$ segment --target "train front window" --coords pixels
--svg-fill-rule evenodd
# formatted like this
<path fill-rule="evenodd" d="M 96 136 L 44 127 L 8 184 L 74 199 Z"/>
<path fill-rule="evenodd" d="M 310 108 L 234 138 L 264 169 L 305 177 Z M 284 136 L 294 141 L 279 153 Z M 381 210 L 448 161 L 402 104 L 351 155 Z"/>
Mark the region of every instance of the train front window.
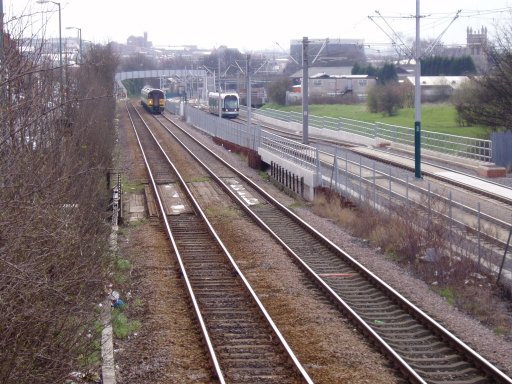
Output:
<path fill-rule="evenodd" d="M 236 97 L 237 96 L 226 96 L 225 99 L 224 103 L 224 107 L 228 109 L 234 109 L 238 108 L 238 101 Z"/>

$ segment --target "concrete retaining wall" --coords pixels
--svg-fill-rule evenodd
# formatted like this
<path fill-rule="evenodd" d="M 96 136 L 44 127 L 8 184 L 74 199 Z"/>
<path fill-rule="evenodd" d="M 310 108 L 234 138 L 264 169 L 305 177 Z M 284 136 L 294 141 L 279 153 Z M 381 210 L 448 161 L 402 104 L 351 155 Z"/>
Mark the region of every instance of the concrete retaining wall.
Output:
<path fill-rule="evenodd" d="M 277 154 L 267 150 L 263 148 L 258 148 L 258 153 L 263 161 L 268 164 L 271 164 L 273 162 L 278 164 L 282 167 L 286 169 L 293 174 L 300 177 L 304 177 L 304 198 L 312 202 L 314 198 L 314 190 L 320 181 L 316 171 L 304 168 L 299 165 L 281 157 Z"/>

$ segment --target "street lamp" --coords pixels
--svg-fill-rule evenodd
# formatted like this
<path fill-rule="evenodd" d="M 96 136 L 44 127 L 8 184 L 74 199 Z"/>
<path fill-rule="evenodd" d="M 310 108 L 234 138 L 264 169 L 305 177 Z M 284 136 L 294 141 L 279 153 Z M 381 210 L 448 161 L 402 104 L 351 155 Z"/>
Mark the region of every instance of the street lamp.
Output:
<path fill-rule="evenodd" d="M 79 61 L 77 60 L 80 65 L 82 62 L 82 41 L 81 28 L 72 26 L 68 26 L 70 27 L 66 27 L 67 30 L 74 29 L 78 30 L 79 38 L 79 56 L 80 60 Z"/>

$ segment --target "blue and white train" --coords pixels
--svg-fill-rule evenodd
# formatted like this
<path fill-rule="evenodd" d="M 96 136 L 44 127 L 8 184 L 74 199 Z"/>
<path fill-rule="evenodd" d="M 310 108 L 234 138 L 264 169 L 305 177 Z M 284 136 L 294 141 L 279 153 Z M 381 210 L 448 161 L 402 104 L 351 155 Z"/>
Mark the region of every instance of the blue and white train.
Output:
<path fill-rule="evenodd" d="M 239 95 L 235 92 L 227 92 L 223 93 L 215 92 L 210 92 L 208 96 L 208 104 L 209 112 L 213 114 L 220 115 L 226 118 L 236 118 L 239 114 Z"/>

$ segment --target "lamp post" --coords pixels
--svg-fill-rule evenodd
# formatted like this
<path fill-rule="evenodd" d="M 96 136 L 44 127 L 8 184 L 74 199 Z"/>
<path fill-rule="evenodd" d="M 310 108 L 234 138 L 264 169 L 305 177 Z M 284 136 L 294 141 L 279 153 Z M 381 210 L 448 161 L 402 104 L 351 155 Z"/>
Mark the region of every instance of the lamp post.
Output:
<path fill-rule="evenodd" d="M 77 60 L 78 64 L 81 64 L 82 62 L 82 39 L 81 28 L 72 26 L 66 27 L 67 30 L 73 29 L 78 30 L 79 40 L 79 60 Z"/>

